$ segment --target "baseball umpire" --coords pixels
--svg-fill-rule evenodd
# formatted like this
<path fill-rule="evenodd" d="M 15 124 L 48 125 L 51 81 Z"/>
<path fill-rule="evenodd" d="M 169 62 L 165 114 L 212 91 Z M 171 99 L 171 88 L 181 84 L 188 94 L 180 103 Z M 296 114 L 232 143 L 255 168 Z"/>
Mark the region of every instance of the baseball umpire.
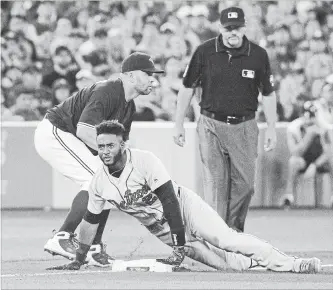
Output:
<path fill-rule="evenodd" d="M 74 232 L 80 223 L 87 208 L 88 200 L 88 185 L 100 162 L 97 156 L 96 133 L 94 126 L 104 120 L 116 119 L 123 123 L 126 129 L 125 139 L 128 139 L 135 107 L 133 99 L 141 95 L 147 95 L 153 90 L 153 73 L 162 73 L 163 71 L 157 69 L 149 55 L 135 52 L 129 56 L 123 61 L 119 79 L 102 81 L 82 89 L 68 99 L 48 111 L 45 117 L 38 125 L 35 132 L 35 147 L 39 155 L 55 169 L 81 186 L 81 191 L 75 196 L 70 210 L 62 226 L 44 246 L 44 250 L 54 254 L 61 255 L 70 259 L 75 257 L 75 245 Z M 110 211 L 110 207 L 103 210 L 98 230 L 89 252 L 89 256 L 97 266 L 108 266 L 110 257 L 106 254 L 104 245 L 101 241 L 104 228 Z"/>
<path fill-rule="evenodd" d="M 263 96 L 263 106 L 268 126 L 265 136 L 265 151 L 272 150 L 276 144 L 275 122 L 277 117 L 276 112 L 276 97 L 273 85 L 273 78 L 267 53 L 264 49 L 248 40 L 245 34 L 245 18 L 243 10 L 237 7 L 230 7 L 221 12 L 220 23 L 220 35 L 201 44 L 196 50 L 184 74 L 183 83 L 184 87 L 179 91 L 174 138 L 176 144 L 183 146 L 185 141 L 184 118 L 194 94 L 196 87 L 202 89 L 200 105 L 201 111 L 197 126 L 202 167 L 205 199 L 231 227 L 243 233 L 244 225 L 251 199 L 254 192 L 255 164 L 257 153 L 258 135 L 259 131 L 255 118 L 255 113 L 257 109 L 259 91 Z"/>
<path fill-rule="evenodd" d="M 86 257 L 101 219 L 101 214 L 106 203 L 110 203 L 114 205 L 121 211 L 133 216 L 153 234 L 166 244 L 174 247 L 171 255 L 164 259 L 157 259 L 158 262 L 178 266 L 182 263 L 185 255 L 193 259 L 219 270 L 232 269 L 241 271 L 246 270 L 259 266 L 273 271 L 284 272 L 309 273 L 318 273 L 321 268 L 321 261 L 317 258 L 305 259 L 286 255 L 275 248 L 269 243 L 251 235 L 240 233 L 229 228 L 218 214 L 194 192 L 172 181 L 162 162 L 151 152 L 135 149 L 126 149 L 125 142 L 126 132 L 124 126 L 114 121 L 105 121 L 96 126 L 98 153 L 103 163 L 94 176 L 89 187 L 89 198 L 88 207 L 80 227 L 79 236 L 79 248 L 77 252 L 75 261 L 68 264 L 51 268 L 57 270 L 78 270 L 85 262 Z"/>

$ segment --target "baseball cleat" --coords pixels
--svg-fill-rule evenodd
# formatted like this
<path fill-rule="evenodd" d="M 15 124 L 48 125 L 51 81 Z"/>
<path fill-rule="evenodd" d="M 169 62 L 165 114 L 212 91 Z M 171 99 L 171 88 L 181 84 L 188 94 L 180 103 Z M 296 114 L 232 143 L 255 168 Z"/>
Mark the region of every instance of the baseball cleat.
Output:
<path fill-rule="evenodd" d="M 308 259 L 299 259 L 301 260 L 299 266 L 299 273 L 306 273 L 310 274 L 313 273 L 317 273 L 321 271 L 321 261 L 317 258 L 312 258 Z"/>
<path fill-rule="evenodd" d="M 53 237 L 47 241 L 47 242 L 44 247 L 44 251 L 45 251 L 53 255 L 59 255 L 71 260 L 75 258 L 76 254 L 76 250 L 78 246 L 77 241 L 74 234 L 62 231 L 61 232 L 57 232 L 53 231 L 55 232 Z"/>
<path fill-rule="evenodd" d="M 108 267 L 112 266 L 113 262 L 115 259 L 107 254 L 106 251 L 106 245 L 101 243 L 101 244 L 92 245 L 89 250 L 87 254 L 86 261 L 88 264 L 88 266 L 104 267 Z"/>

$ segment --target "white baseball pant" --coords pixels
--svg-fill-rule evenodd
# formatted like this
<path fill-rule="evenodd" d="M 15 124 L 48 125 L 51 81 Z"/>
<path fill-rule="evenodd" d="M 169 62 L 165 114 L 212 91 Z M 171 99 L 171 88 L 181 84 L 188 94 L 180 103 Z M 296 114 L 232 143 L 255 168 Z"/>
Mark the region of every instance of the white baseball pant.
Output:
<path fill-rule="evenodd" d="M 36 150 L 40 156 L 56 170 L 79 185 L 82 190 L 88 190 L 90 181 L 93 175 L 97 169 L 102 163 L 98 156 L 94 156 L 82 141 L 72 134 L 61 130 L 53 125 L 49 120 L 44 118 L 38 125 L 35 131 L 34 141 Z M 112 208 L 109 204 L 106 208 Z"/>
<path fill-rule="evenodd" d="M 242 271 L 258 265 L 267 269 L 275 271 L 292 272 L 298 271 L 299 260 L 295 257 L 284 254 L 267 242 L 249 234 L 240 233 L 228 227 L 224 220 L 205 202 L 194 192 L 182 186 L 180 188 L 179 200 L 186 233 L 186 255 L 190 258 L 219 270 L 232 269 Z M 162 241 L 168 245 L 172 245 L 171 234 L 166 234 L 170 229 L 168 223 L 165 223 L 159 228 L 155 226 L 156 232 L 152 232 Z"/>

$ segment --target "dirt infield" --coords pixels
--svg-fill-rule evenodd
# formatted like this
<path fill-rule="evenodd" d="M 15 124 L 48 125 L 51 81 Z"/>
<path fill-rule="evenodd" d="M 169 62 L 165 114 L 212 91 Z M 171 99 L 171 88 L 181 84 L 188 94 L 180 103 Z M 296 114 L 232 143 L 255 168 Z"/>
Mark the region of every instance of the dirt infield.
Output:
<path fill-rule="evenodd" d="M 49 212 L 37 211 L 2 211 L 2 248 L 1 283 L 2 289 L 150 289 L 333 289 L 333 268 L 326 268 L 321 274 L 311 275 L 284 273 L 260 272 L 256 271 L 240 273 L 232 272 L 218 272 L 188 259 L 184 261 L 192 268 L 194 272 L 170 273 L 140 273 L 136 272 L 112 273 L 108 269 L 88 268 L 75 273 L 68 272 L 46 271 L 46 267 L 68 263 L 65 259 L 51 256 L 42 250 L 45 242 L 51 236 L 51 231 L 59 226 L 66 214 L 64 211 L 53 211 Z M 276 247 L 288 253 L 300 256 L 316 256 L 322 259 L 324 264 L 333 264 L 333 248 L 332 211 L 316 210 L 295 210 L 291 211 L 269 210 L 251 210 L 246 227 L 246 232 L 256 235 L 270 242 Z M 165 256 L 170 253 L 170 249 L 162 244 L 134 219 L 119 212 L 111 212 L 104 239 L 108 246 L 108 253 L 120 259 L 156 258 Z"/>

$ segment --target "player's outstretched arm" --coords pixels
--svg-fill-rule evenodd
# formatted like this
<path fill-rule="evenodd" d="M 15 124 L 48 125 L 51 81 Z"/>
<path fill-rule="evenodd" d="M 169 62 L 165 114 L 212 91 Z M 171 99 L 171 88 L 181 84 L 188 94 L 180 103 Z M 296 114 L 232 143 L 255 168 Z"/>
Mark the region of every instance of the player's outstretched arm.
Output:
<path fill-rule="evenodd" d="M 164 215 L 168 222 L 170 227 L 173 244 L 173 252 L 168 258 L 164 259 L 157 259 L 157 261 L 167 264 L 178 266 L 181 264 L 185 257 L 185 252 L 184 248 L 185 240 L 185 232 L 181 214 L 180 206 L 174 190 L 174 188 L 171 180 L 170 180 L 159 187 L 154 191 L 162 203 Z"/>
<path fill-rule="evenodd" d="M 163 207 L 163 213 L 169 224 L 172 236 L 173 246 L 183 246 L 185 243 L 185 232 L 181 214 L 180 206 L 174 190 L 174 188 L 171 180 L 169 180 L 153 191 L 157 195 L 161 202 Z"/>

